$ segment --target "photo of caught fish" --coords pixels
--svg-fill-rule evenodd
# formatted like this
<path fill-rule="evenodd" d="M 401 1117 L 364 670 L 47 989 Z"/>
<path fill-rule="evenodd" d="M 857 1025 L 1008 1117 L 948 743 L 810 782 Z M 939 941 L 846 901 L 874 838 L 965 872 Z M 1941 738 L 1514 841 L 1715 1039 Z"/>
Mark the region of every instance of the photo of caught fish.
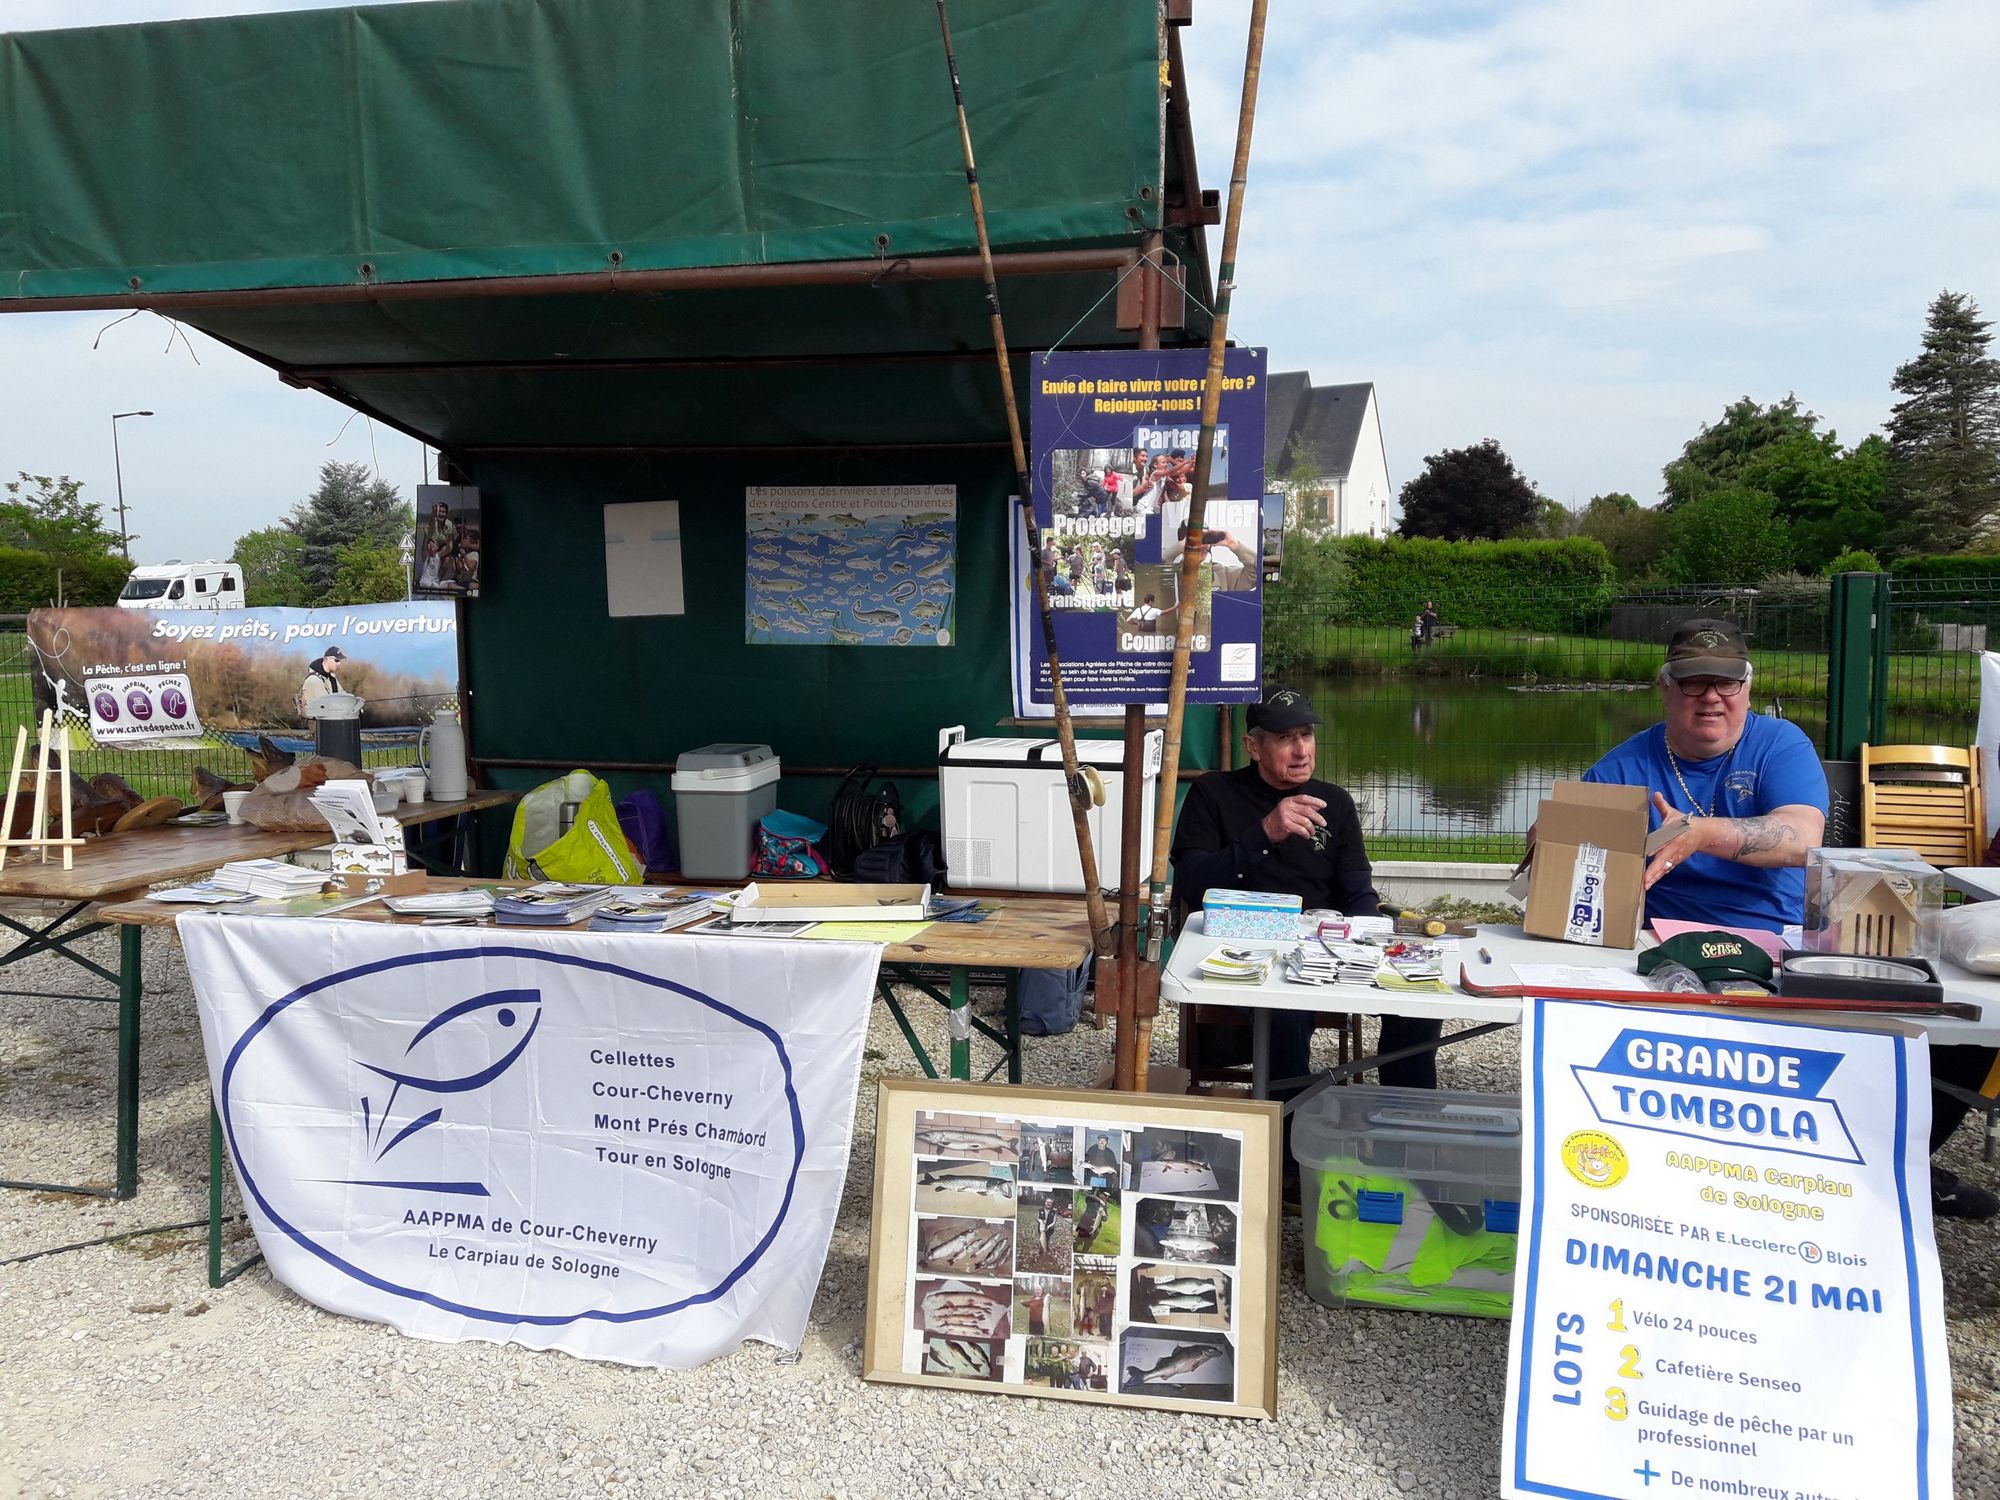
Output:
<path fill-rule="evenodd" d="M 919 1157 L 953 1158 L 991 1162 L 1018 1162 L 1021 1126 L 1016 1121 L 988 1116 L 919 1112 L 915 1119 L 914 1154 Z"/>
<path fill-rule="evenodd" d="M 1133 1134 L 1130 1149 L 1133 1186 L 1136 1190 L 1233 1202 L 1240 1196 L 1242 1144 L 1240 1138 L 1227 1133 L 1153 1127 Z"/>
<path fill-rule="evenodd" d="M 964 1280 L 918 1278 L 915 1283 L 913 1324 L 920 1331 L 956 1339 L 1005 1340 L 1011 1332 L 1012 1284 L 1004 1281 L 990 1283 Z"/>
<path fill-rule="evenodd" d="M 1079 1254 L 1074 1261 L 1072 1302 L 1075 1333 L 1081 1338 L 1108 1338 L 1112 1334 L 1117 1313 L 1118 1263 L 1114 1257 L 1098 1257 Z"/>
<path fill-rule="evenodd" d="M 1020 1176 L 1023 1181 L 1074 1184 L 1077 1180 L 1077 1127 L 1073 1125 L 1040 1125 L 1024 1121 L 1020 1136 Z"/>
<path fill-rule="evenodd" d="M 1127 1328 L 1119 1347 L 1119 1389 L 1123 1394 L 1150 1395 L 1193 1400 L 1228 1401 L 1235 1397 L 1235 1350 L 1228 1338 L 1220 1334 Z"/>
<path fill-rule="evenodd" d="M 1235 1284 L 1229 1272 L 1141 1262 L 1131 1272 L 1128 1322 L 1174 1327 L 1226 1329 L 1230 1326 Z"/>
<path fill-rule="evenodd" d="M 1013 1168 L 1007 1164 L 956 1158 L 917 1161 L 914 1197 L 916 1211 L 928 1214 L 1001 1215 L 1014 1212 L 1016 1189 Z"/>
<path fill-rule="evenodd" d="M 921 1374 L 998 1383 L 1004 1375 L 1004 1342 L 932 1336 L 925 1340 L 920 1367 Z"/>
<path fill-rule="evenodd" d="M 920 486 L 752 487 L 746 491 L 746 644 L 907 647 L 950 644 L 953 611 L 950 588 L 916 618 L 905 617 L 930 582 L 955 583 L 957 498 L 953 486 Z M 797 617 L 773 612 L 777 594 L 796 591 Z M 919 523 L 918 514 L 937 518 Z M 915 629 L 920 619 L 930 630 Z"/>
<path fill-rule="evenodd" d="M 1127 1135 L 1124 1131 L 1096 1126 L 1085 1126 L 1083 1132 L 1085 1147 L 1081 1167 L 1083 1187 L 1115 1192 L 1130 1185 L 1129 1164 L 1127 1160 Z"/>
<path fill-rule="evenodd" d="M 1070 1270 L 1075 1237 L 1073 1190 L 1059 1187 L 1039 1188 L 1024 1185 L 1020 1188 L 1016 1212 L 1017 1240 L 1017 1271 L 1066 1275 Z"/>
<path fill-rule="evenodd" d="M 1056 1338 L 1029 1338 L 1024 1350 L 1023 1383 L 1060 1389 L 1105 1391 L 1108 1387 L 1108 1366 L 1112 1352 L 1109 1344 L 1087 1343 Z"/>
<path fill-rule="evenodd" d="M 1069 1275 L 1021 1275 L 1014 1280 L 1013 1327 L 1031 1337 L 1069 1337 L 1076 1331 L 1073 1324 L 1073 1285 Z"/>
<path fill-rule="evenodd" d="M 1202 1264 L 1235 1265 L 1238 1221 L 1234 1210 L 1218 1204 L 1154 1198 L 1138 1198 L 1129 1201 L 1134 1216 L 1133 1253 L 1149 1258 Z"/>
<path fill-rule="evenodd" d="M 1119 1254 L 1123 1236 L 1122 1200 L 1119 1195 L 1093 1187 L 1077 1191 L 1074 1196 L 1076 1223 L 1076 1247 L 1079 1253 L 1106 1255 Z"/>
<path fill-rule="evenodd" d="M 986 1220 L 958 1217 L 918 1218 L 915 1250 L 917 1270 L 922 1273 L 994 1276 L 1010 1276 L 1013 1269 L 1014 1225 L 1011 1220 Z"/>

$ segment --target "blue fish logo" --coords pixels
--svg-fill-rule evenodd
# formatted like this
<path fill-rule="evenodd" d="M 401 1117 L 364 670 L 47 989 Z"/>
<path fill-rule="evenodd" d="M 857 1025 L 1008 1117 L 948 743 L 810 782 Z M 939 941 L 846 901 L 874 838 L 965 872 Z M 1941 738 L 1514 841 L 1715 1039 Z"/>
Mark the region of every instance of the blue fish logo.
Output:
<path fill-rule="evenodd" d="M 438 1104 L 388 1132 L 404 1090 L 426 1095 L 458 1096 L 482 1089 L 502 1076 L 525 1054 L 541 1020 L 541 993 L 531 989 L 510 989 L 481 994 L 448 1007 L 425 1022 L 405 1048 L 398 1065 L 387 1067 L 363 1061 L 358 1065 L 390 1083 L 387 1099 L 377 1111 L 370 1095 L 361 1096 L 362 1128 L 378 1163 L 402 1143 L 443 1118 L 444 1104 Z M 368 1180 L 350 1182 L 350 1186 L 416 1187 L 486 1196 L 484 1184 Z M 473 1064 L 469 1069 L 454 1060 L 471 1051 Z M 446 1067 L 456 1069 L 448 1076 L 435 1076 Z"/>

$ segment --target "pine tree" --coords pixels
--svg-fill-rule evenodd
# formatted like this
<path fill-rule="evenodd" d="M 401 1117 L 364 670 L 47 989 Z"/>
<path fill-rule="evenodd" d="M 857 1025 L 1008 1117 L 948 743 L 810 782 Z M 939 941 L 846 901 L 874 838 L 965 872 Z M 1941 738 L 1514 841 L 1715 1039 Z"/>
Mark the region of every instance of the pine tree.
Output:
<path fill-rule="evenodd" d="M 1928 551 L 1957 552 L 1990 531 L 2000 517 L 2000 363 L 1989 356 L 1991 320 L 1983 320 L 1972 298 L 1946 290 L 1931 305 L 1920 355 L 1897 369 L 1891 387 L 1906 398 L 1894 406 L 1889 424 L 1893 481 L 1908 541 Z"/>
<path fill-rule="evenodd" d="M 372 477 L 368 464 L 330 461 L 321 466 L 319 488 L 299 506 L 286 524 L 301 538 L 298 565 L 308 602 L 322 602 L 333 591 L 339 574 L 341 549 L 363 542 L 379 546 L 398 546 L 413 530 L 412 514 L 393 485 Z"/>

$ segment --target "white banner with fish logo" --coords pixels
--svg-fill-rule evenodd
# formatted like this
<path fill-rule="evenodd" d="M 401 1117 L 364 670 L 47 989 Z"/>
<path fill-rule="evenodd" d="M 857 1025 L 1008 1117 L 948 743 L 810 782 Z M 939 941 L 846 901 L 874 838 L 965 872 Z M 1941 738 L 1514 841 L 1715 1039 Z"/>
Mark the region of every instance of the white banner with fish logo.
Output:
<path fill-rule="evenodd" d="M 197 994 L 214 1098 L 257 1239 L 278 1279 L 315 1304 L 432 1339 L 509 1342 L 646 1366 L 689 1369 L 751 1338 L 797 1348 L 819 1280 L 848 1163 L 859 1070 L 880 949 L 846 942 L 394 927 L 371 923 L 195 914 L 178 923 Z"/>

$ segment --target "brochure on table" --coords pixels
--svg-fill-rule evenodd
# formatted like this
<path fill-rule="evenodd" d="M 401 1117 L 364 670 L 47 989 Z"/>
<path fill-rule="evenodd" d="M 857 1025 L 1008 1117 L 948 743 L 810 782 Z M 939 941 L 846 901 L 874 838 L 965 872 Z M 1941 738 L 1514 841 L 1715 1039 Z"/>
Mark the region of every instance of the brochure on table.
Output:
<path fill-rule="evenodd" d="M 1657 1495 L 1948 1496 L 1951 1492 L 1951 1396 L 1940 1281 L 1928 1202 L 1929 1060 L 1923 1036 L 1631 1009 L 1617 1004 L 1534 1000 L 1524 1007 L 1522 1042 L 1526 1128 L 1520 1259 L 1502 1454 L 1502 1495 L 1643 1498 Z"/>

